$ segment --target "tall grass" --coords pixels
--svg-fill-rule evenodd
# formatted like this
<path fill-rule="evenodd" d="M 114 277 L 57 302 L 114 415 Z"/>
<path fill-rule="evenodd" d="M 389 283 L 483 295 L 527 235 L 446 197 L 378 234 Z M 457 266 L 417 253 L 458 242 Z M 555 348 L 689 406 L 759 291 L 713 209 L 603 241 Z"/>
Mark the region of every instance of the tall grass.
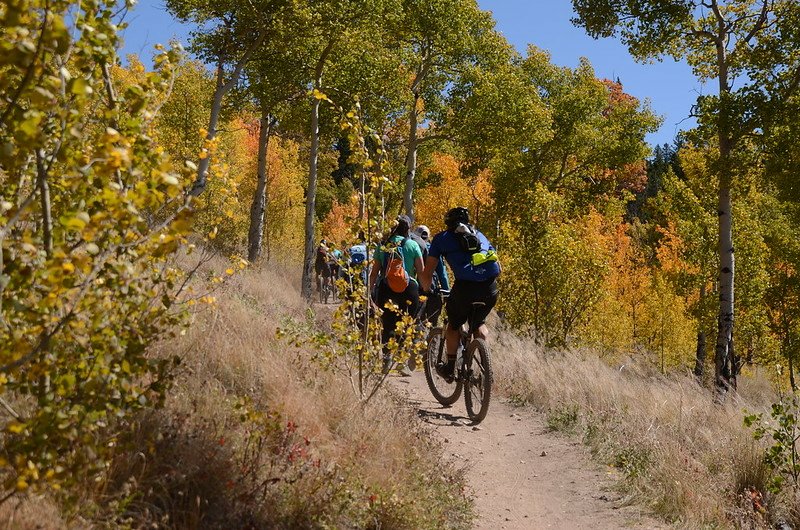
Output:
<path fill-rule="evenodd" d="M 467 528 L 473 516 L 462 473 L 442 460 L 442 447 L 432 438 L 412 412 L 385 393 L 365 407 L 356 399 L 348 381 L 318 369 L 309 361 L 312 352 L 295 349 L 276 337 L 276 329 L 286 318 L 309 319 L 309 308 L 300 298 L 292 275 L 274 266 L 268 269 L 243 272 L 216 292 L 216 306 L 196 312 L 186 334 L 154 347 L 156 355 L 180 354 L 184 361 L 164 407 L 142 415 L 131 425 L 118 426 L 120 452 L 103 483 L 88 485 L 75 509 L 55 520 L 48 512 L 52 525 L 200 528 Z M 207 266 L 219 274 L 227 265 L 214 261 Z M 18 519 L 15 528 L 34 527 Z M 38 499 L 32 499 L 22 509 L 29 511 Z"/>
<path fill-rule="evenodd" d="M 760 377 L 741 378 L 739 395 L 729 397 L 725 404 L 715 404 L 708 389 L 702 388 L 690 374 L 663 375 L 646 362 L 631 359 L 623 365 L 611 367 L 590 352 L 548 351 L 508 333 L 501 333 L 494 349 L 496 383 L 500 391 L 522 404 L 532 405 L 544 413 L 551 428 L 581 435 L 598 459 L 621 470 L 625 479 L 620 486 L 630 502 L 645 503 L 657 516 L 685 527 L 757 527 L 768 524 L 752 497 L 764 495 L 767 473 L 763 460 L 763 448 L 754 443 L 752 433 L 743 427 L 743 410 L 765 410 L 775 398 L 767 383 Z"/>

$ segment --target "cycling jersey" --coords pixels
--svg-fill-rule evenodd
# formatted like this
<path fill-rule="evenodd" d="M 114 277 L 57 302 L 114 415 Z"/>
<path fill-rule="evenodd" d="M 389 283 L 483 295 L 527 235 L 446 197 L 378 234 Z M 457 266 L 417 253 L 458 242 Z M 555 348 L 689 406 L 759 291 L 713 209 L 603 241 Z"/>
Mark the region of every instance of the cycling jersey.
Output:
<path fill-rule="evenodd" d="M 473 264 L 473 254 L 462 249 L 461 245 L 454 233 L 450 231 L 443 231 L 435 236 L 428 251 L 429 255 L 437 258 L 444 257 L 452 269 L 456 280 L 475 282 L 487 281 L 496 278 L 501 272 L 497 261 L 487 261 L 477 265 Z M 480 231 L 476 231 L 481 245 L 481 251 L 485 252 L 494 249 L 488 239 Z"/>

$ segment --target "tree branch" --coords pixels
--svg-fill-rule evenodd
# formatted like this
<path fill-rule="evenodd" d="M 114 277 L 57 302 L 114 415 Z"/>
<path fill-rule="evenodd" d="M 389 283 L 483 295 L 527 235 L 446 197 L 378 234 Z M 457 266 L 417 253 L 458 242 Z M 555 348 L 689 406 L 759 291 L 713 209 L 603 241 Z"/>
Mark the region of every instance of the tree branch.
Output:
<path fill-rule="evenodd" d="M 758 32 L 762 29 L 767 19 L 769 0 L 762 0 L 762 8 L 758 18 L 751 30 L 743 40 L 744 42 L 749 44 L 749 42 L 755 35 Z"/>
<path fill-rule="evenodd" d="M 13 95 L 9 100 L 8 106 L 0 117 L 0 124 L 5 128 L 7 118 L 13 109 L 17 106 L 17 102 L 21 96 L 25 88 L 30 82 L 34 72 L 38 57 L 42 52 L 45 34 L 50 13 L 49 8 L 49 2 L 47 2 L 45 8 L 44 15 L 37 43 L 36 50 L 31 63 L 27 68 L 24 76 Z"/>

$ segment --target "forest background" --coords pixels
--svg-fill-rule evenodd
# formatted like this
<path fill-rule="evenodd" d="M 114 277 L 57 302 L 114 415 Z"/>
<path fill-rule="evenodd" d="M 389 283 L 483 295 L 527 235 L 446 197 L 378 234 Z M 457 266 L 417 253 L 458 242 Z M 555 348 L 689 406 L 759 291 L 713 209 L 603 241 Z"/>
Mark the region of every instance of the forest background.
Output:
<path fill-rule="evenodd" d="M 736 388 L 738 378 L 760 370 L 782 391 L 796 389 L 795 372 L 800 343 L 796 174 L 800 72 L 800 7 L 791 1 L 628 2 L 575 0 L 575 23 L 594 37 L 617 35 L 638 60 L 684 57 L 698 79 L 718 84 L 716 95 L 700 96 L 692 110 L 698 126 L 679 134 L 674 143 L 650 148 L 644 138 L 658 128 L 661 119 L 615 80 L 599 79 L 586 59 L 573 68 L 554 65 L 548 53 L 532 45 L 522 55 L 509 45 L 477 3 L 457 0 L 167 1 L 174 17 L 196 25 L 185 52 L 177 44 L 156 47 L 151 70 L 135 55 L 123 62 L 116 51 L 128 6 L 109 1 L 19 0 L 4 5 L 0 121 L 0 303 L 0 381 L 13 400 L 5 402 L 4 485 L 10 497 L 33 487 L 66 487 L 81 473 L 102 471 L 114 456 L 105 434 L 108 424 L 163 402 L 180 357 L 151 356 L 148 345 L 178 332 L 191 305 L 216 303 L 191 276 L 202 267 L 176 266 L 177 254 L 220 252 L 232 263 L 203 279 L 218 285 L 249 264 L 271 261 L 302 268 L 301 292 L 311 299 L 313 250 L 322 235 L 345 249 L 363 228 L 373 242 L 379 241 L 389 219 L 402 212 L 437 231 L 448 207 L 467 205 L 477 226 L 496 244 L 504 266 L 499 314 L 512 331 L 546 348 L 585 348 L 612 365 L 633 357 L 666 373 L 690 371 L 719 397 Z"/>

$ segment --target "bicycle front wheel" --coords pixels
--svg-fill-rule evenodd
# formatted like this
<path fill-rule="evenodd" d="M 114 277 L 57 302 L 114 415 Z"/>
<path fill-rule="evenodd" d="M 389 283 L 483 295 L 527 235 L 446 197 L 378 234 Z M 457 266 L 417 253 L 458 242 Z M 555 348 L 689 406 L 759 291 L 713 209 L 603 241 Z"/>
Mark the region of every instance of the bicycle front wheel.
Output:
<path fill-rule="evenodd" d="M 484 340 L 476 337 L 468 346 L 466 354 L 466 374 L 464 381 L 465 404 L 468 416 L 473 423 L 480 423 L 486 416 L 489 407 L 493 377 L 490 357 L 488 348 Z"/>
<path fill-rule="evenodd" d="M 456 379 L 450 383 L 440 375 L 438 371 L 442 365 L 446 363 L 446 352 L 444 346 L 444 339 L 442 327 L 437 327 L 430 331 L 428 338 L 428 347 L 425 355 L 424 370 L 427 383 L 432 394 L 437 401 L 444 406 L 449 406 L 456 402 L 461 395 L 462 387 L 462 383 L 460 379 Z"/>

